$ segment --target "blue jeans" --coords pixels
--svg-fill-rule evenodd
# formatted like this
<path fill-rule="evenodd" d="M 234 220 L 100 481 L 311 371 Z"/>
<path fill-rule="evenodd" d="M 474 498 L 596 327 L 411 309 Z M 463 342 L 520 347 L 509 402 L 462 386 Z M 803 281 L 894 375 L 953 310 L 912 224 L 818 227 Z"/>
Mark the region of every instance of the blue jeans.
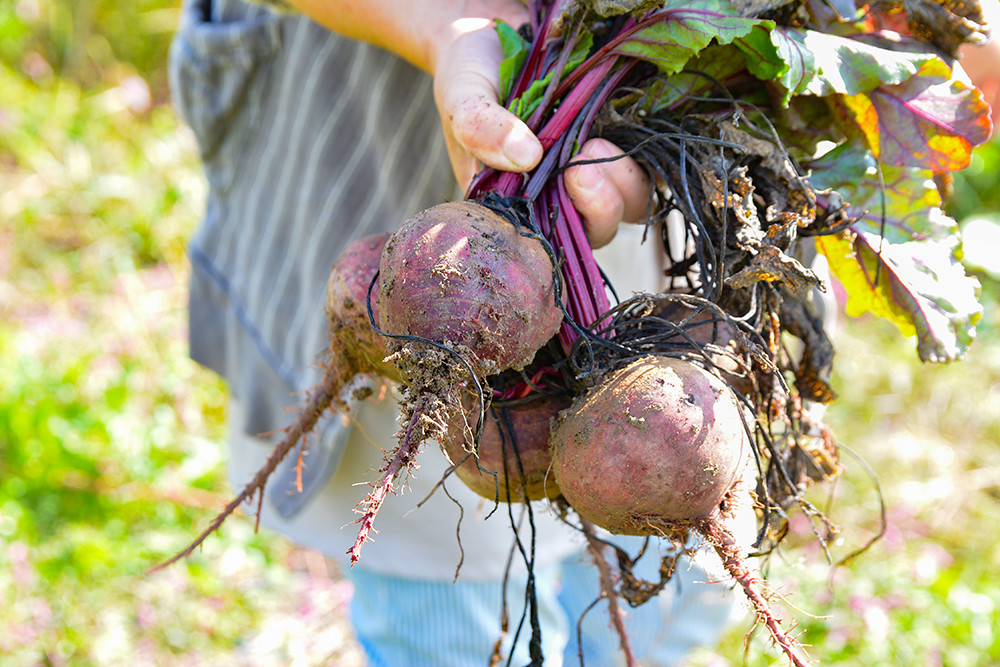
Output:
<path fill-rule="evenodd" d="M 502 581 L 430 581 L 382 575 L 366 569 L 360 564 L 347 573 L 355 589 L 351 605 L 352 620 L 358 639 L 369 658 L 369 667 L 484 667 L 500 634 Z M 677 666 L 693 647 L 714 644 L 734 616 L 737 598 L 728 581 L 701 585 L 712 578 L 699 567 L 681 565 L 662 594 L 636 609 L 623 604 L 632 649 L 644 667 Z M 617 636 L 610 627 L 606 602 L 600 601 L 585 615 L 580 630 L 583 646 L 583 664 L 578 656 L 577 621 L 598 594 L 597 572 L 587 556 L 582 555 L 536 570 L 536 591 L 546 667 L 574 666 L 605 667 L 624 664 Z M 524 606 L 524 579 L 508 584 L 509 626 L 501 664 L 506 664 Z M 531 625 L 525 620 L 509 664 L 521 667 L 530 663 L 527 649 Z M 648 580 L 657 581 L 658 559 L 647 556 L 638 563 L 637 574 Z M 639 538 L 616 538 L 617 542 L 634 554 L 638 549 Z"/>

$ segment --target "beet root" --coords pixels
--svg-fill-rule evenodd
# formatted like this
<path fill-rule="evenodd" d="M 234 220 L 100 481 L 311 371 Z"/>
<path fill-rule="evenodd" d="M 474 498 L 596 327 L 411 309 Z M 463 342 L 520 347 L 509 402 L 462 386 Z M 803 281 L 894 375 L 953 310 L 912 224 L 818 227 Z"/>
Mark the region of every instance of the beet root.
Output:
<path fill-rule="evenodd" d="M 326 308 L 329 321 L 330 344 L 323 365 L 324 374 L 320 382 L 309 391 L 306 399 L 297 412 L 295 420 L 285 428 L 283 438 L 274 448 L 268 459 L 254 477 L 187 548 L 156 568 L 160 569 L 190 554 L 240 506 L 256 496 L 261 499 L 268 479 L 280 463 L 294 450 L 305 442 L 323 416 L 332 410 L 348 411 L 348 397 L 344 397 L 344 391 L 358 375 L 373 374 L 398 381 L 398 373 L 392 364 L 384 361 L 386 351 L 384 338 L 374 331 L 367 313 L 367 296 L 370 285 L 378 270 L 380 257 L 389 234 L 376 234 L 358 240 L 348 245 L 333 263 L 328 279 Z M 358 388 L 352 394 L 355 399 L 367 397 L 371 390 Z"/>
<path fill-rule="evenodd" d="M 462 354 L 480 378 L 512 368 L 519 369 L 530 363 L 536 351 L 557 333 L 563 316 L 555 303 L 553 267 L 547 252 L 538 240 L 525 235 L 512 223 L 485 206 L 467 200 L 437 205 L 410 218 L 392 235 L 382 255 L 379 294 L 380 328 L 389 333 L 418 337 L 442 344 Z M 409 374 L 405 360 L 397 362 L 405 378 Z"/>
<path fill-rule="evenodd" d="M 746 555 L 751 546 L 745 538 L 741 540 L 738 536 L 745 532 L 739 524 L 743 510 L 751 511 L 752 495 L 746 485 L 751 476 L 745 471 L 743 478 L 731 489 L 718 508 L 709 515 L 695 520 L 692 525 L 705 544 L 717 554 L 724 569 L 736 584 L 743 590 L 757 623 L 766 628 L 773 642 L 788 658 L 794 667 L 808 667 L 809 663 L 799 642 L 785 631 L 779 619 L 772 613 L 769 602 L 770 595 L 756 568 L 750 567 L 746 561 Z"/>
<path fill-rule="evenodd" d="M 531 362 L 536 352 L 557 334 L 563 315 L 555 300 L 556 280 L 551 259 L 540 241 L 490 208 L 469 200 L 436 205 L 405 221 L 386 243 L 380 261 L 378 327 L 393 339 L 388 349 L 406 387 L 401 403 L 401 431 L 397 449 L 388 455 L 380 477 L 358 508 L 360 529 L 357 539 L 348 553 L 353 564 L 359 559 L 362 546 L 368 540 L 376 514 L 395 484 L 414 464 L 421 443 L 429 439 L 443 440 L 449 424 L 466 413 L 462 397 L 472 383 L 509 369 L 519 370 Z"/>
<path fill-rule="evenodd" d="M 711 514 L 737 479 L 741 466 L 752 450 L 740 409 L 732 391 L 715 376 L 690 362 L 649 355 L 610 373 L 561 414 L 552 438 L 553 472 L 566 500 L 583 517 L 613 533 L 635 535 L 666 535 L 693 519 Z"/>
<path fill-rule="evenodd" d="M 486 413 L 477 455 L 472 451 L 475 421 L 478 417 L 478 409 L 469 411 L 467 419 L 452 419 L 447 436 L 442 443 L 442 448 L 449 461 L 456 465 L 455 474 L 475 493 L 490 500 L 531 501 L 558 497 L 561 491 L 550 473 L 551 457 L 549 445 L 552 422 L 559 412 L 570 405 L 570 397 L 563 395 L 542 397 L 502 408 L 495 407 Z"/>

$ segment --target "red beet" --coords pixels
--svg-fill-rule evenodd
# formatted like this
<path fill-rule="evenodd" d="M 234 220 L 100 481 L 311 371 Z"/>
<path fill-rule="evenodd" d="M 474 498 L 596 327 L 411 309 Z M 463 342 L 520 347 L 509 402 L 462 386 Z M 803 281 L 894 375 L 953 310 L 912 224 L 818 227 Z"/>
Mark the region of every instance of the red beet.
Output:
<path fill-rule="evenodd" d="M 673 358 L 647 356 L 607 375 L 561 414 L 552 438 L 553 472 L 566 500 L 583 519 L 617 534 L 660 535 L 684 544 L 689 531 L 697 531 L 721 559 L 728 573 L 742 587 L 758 618 L 794 665 L 806 667 L 797 643 L 785 633 L 771 611 L 759 580 L 743 559 L 749 545 L 739 544 L 730 525 L 738 504 L 752 502 L 746 472 L 752 448 L 735 395 L 718 377 L 691 363 Z"/>
<path fill-rule="evenodd" d="M 505 409 L 495 408 L 487 412 L 478 451 L 478 462 L 472 451 L 475 421 L 478 417 L 478 410 L 470 411 L 468 419 L 454 419 L 441 446 L 451 463 L 461 463 L 454 472 L 472 491 L 490 500 L 507 501 L 507 480 L 511 480 L 510 499 L 514 501 L 533 500 L 559 497 L 560 491 L 550 470 L 551 460 L 549 445 L 551 425 L 559 411 L 569 406 L 571 400 L 565 395 L 541 397 L 527 402 L 515 404 Z M 504 421 L 504 410 L 509 417 L 511 432 Z"/>
<path fill-rule="evenodd" d="M 461 397 L 473 383 L 506 370 L 524 368 L 559 329 L 563 315 L 556 305 L 554 268 L 542 243 L 490 208 L 470 200 L 437 205 L 405 221 L 386 243 L 380 262 L 379 327 L 395 338 L 389 349 L 406 387 L 401 406 L 401 426 L 398 448 L 387 456 L 381 477 L 359 506 L 359 536 L 348 552 L 353 564 L 360 556 L 360 550 L 370 534 L 376 514 L 398 478 L 413 465 L 422 441 L 446 438 L 447 425 L 466 412 Z"/>
<path fill-rule="evenodd" d="M 692 363 L 665 357 L 646 357 L 608 375 L 562 414 L 553 436 L 554 475 L 568 501 L 583 517 L 614 533 L 639 535 L 662 534 L 673 523 L 711 514 L 735 480 L 740 467 L 751 451 L 737 403 L 731 391 L 716 377 Z"/>
<path fill-rule="evenodd" d="M 367 300 L 370 283 L 378 270 L 380 258 L 390 234 L 384 233 L 362 238 L 349 245 L 336 260 L 330 272 L 327 287 L 327 302 L 326 309 L 330 324 L 330 365 L 337 365 L 345 384 L 358 373 L 374 373 L 399 382 L 399 372 L 393 364 L 384 360 L 387 355 L 385 339 L 371 328 L 367 307 Z M 372 292 L 373 315 L 378 319 L 377 286 Z"/>
<path fill-rule="evenodd" d="M 484 378 L 510 368 L 519 369 L 530 363 L 535 354 L 559 329 L 563 313 L 555 306 L 553 270 L 548 254 L 538 240 L 526 236 L 513 224 L 485 206 L 468 200 L 437 205 L 407 220 L 389 239 L 381 260 L 379 303 L 381 311 L 379 326 L 386 332 L 420 337 L 446 345 L 464 354 L 476 374 Z"/>
<path fill-rule="evenodd" d="M 682 301 L 666 300 L 653 310 L 652 316 L 665 319 L 677 326 L 677 330 L 674 334 L 664 338 L 663 343 L 676 347 L 680 350 L 693 346 L 703 350 L 707 357 L 724 379 L 737 391 L 744 394 L 753 393 L 754 385 L 747 369 L 741 361 L 741 348 L 737 341 L 737 334 L 733 326 L 717 313 L 707 307 L 699 307 Z M 712 348 L 704 349 L 706 345 Z"/>

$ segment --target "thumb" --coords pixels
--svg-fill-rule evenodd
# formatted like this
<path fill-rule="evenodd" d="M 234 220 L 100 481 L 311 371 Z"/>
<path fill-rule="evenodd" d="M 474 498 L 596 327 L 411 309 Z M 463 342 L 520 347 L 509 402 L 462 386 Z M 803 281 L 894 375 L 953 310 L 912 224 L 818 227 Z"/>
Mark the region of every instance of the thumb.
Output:
<path fill-rule="evenodd" d="M 435 72 L 434 91 L 453 168 L 461 186 L 465 189 L 478 169 L 479 162 L 503 171 L 526 172 L 536 167 L 544 152 L 539 141 L 522 120 L 498 103 L 499 64 L 503 54 L 491 28 L 465 34 L 456 39 L 448 58 L 440 60 Z"/>

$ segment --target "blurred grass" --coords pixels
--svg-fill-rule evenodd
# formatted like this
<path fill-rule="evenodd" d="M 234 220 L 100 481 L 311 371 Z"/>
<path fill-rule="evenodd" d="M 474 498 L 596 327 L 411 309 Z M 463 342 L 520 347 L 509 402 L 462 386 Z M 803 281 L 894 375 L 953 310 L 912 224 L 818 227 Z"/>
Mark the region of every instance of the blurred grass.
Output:
<path fill-rule="evenodd" d="M 346 664 L 354 655 L 342 620 L 349 589 L 330 577 L 324 560 L 271 537 L 254 536 L 249 520 L 233 520 L 193 558 L 153 577 L 144 572 L 185 544 L 228 497 L 223 471 L 226 387 L 188 360 L 185 334 L 186 241 L 200 217 L 205 191 L 192 138 L 166 105 L 166 50 L 178 13 L 174 1 L 4 0 L 0 2 L 0 595 L 0 665 L 235 664 Z M 799 522 L 792 538 L 799 542 L 767 562 L 772 585 L 794 605 L 803 640 L 824 664 L 913 665 L 1000 665 L 1000 539 L 996 527 L 1000 480 L 1000 329 L 997 281 L 983 274 L 986 313 L 979 340 L 963 363 L 942 367 L 920 366 L 910 342 L 885 323 L 864 320 L 839 323 L 836 386 L 841 395 L 829 414 L 836 434 L 876 471 L 887 508 L 887 535 L 849 568 L 830 569 Z M 878 532 L 878 498 L 861 464 L 844 457 L 848 469 L 827 509 L 844 530 L 835 552 L 842 556 Z M 997 209 L 1000 147 L 982 147 L 972 167 L 957 183 L 953 213 L 960 219 Z M 769 664 L 777 658 L 759 636 L 744 659 L 742 626 L 716 651 L 702 651 L 693 663 L 701 665 Z"/>

